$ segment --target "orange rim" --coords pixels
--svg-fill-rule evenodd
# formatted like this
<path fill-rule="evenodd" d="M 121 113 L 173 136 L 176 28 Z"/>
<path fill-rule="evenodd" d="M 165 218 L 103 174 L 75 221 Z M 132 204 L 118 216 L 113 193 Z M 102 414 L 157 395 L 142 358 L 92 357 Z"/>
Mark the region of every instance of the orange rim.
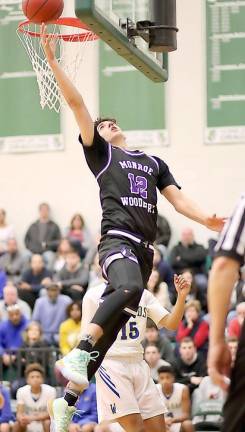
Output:
<path fill-rule="evenodd" d="M 47 24 L 51 24 L 61 26 L 73 27 L 84 30 L 84 33 L 66 34 L 57 34 L 56 37 L 64 41 L 71 42 L 76 42 L 93 41 L 98 39 L 98 36 L 89 29 L 87 25 L 82 22 L 77 18 L 71 18 L 64 17 L 50 22 Z M 41 38 L 41 31 L 34 31 L 29 29 L 29 24 L 34 24 L 40 28 L 42 24 L 37 24 L 33 23 L 29 19 L 18 24 L 18 31 L 27 34 L 32 37 Z M 47 37 L 54 34 L 47 33 Z"/>

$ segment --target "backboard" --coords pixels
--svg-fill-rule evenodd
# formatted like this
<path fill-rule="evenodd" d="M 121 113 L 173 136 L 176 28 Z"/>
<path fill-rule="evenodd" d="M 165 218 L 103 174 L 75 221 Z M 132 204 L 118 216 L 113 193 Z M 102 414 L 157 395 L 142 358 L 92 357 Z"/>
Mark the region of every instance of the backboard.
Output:
<path fill-rule="evenodd" d="M 38 88 L 36 82 L 36 77 L 28 58 L 22 50 L 16 33 L 16 29 L 20 21 L 24 21 L 24 16 L 22 10 L 22 0 L 0 0 L 0 96 L 0 153 L 19 153 L 56 151 L 63 150 L 64 145 L 60 131 L 60 117 L 56 112 L 43 111 L 40 106 Z"/>
<path fill-rule="evenodd" d="M 85 23 L 104 41 L 113 48 L 116 52 L 127 60 L 127 61 L 153 81 L 158 82 L 163 82 L 168 79 L 167 66 L 167 54 L 157 53 L 149 51 L 147 42 L 140 37 L 128 37 L 127 32 L 127 23 L 132 22 L 145 21 L 150 19 L 148 8 L 149 0 L 76 0 L 76 15 Z"/>

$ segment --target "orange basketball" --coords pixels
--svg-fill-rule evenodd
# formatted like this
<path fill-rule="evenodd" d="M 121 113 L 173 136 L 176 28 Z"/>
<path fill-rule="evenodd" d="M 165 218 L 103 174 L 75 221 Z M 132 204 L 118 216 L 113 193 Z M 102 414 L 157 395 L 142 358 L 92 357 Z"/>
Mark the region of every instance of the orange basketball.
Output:
<path fill-rule="evenodd" d="M 63 11 L 64 7 L 64 0 L 22 0 L 22 8 L 25 15 L 31 22 L 41 24 L 39 23 L 46 23 L 58 19 L 61 15 Z"/>

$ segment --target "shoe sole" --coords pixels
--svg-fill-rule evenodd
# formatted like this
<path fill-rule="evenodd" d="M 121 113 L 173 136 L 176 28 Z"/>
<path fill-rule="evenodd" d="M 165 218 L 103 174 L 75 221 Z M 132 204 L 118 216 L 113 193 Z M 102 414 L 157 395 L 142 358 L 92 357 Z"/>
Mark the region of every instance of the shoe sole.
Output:
<path fill-rule="evenodd" d="M 76 372 L 72 371 L 68 368 L 65 365 L 62 359 L 56 361 L 55 365 L 57 368 L 66 379 L 78 385 L 83 387 L 83 389 L 86 389 L 89 385 L 89 383 L 87 379 L 80 374 Z"/>

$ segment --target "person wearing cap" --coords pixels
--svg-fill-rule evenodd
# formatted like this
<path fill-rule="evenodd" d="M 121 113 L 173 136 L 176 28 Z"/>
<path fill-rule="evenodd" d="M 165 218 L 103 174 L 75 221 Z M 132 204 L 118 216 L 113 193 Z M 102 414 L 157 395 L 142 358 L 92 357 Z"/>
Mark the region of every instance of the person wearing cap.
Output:
<path fill-rule="evenodd" d="M 35 306 L 33 312 L 32 319 L 40 323 L 44 334 L 44 337 L 48 342 L 57 344 L 58 340 L 59 328 L 61 323 L 66 320 L 67 316 L 66 314 L 67 306 L 72 303 L 72 299 L 66 295 L 60 294 L 60 290 L 59 285 L 55 283 L 51 283 L 51 284 L 47 286 L 47 295 L 43 296 L 36 301 Z"/>
<path fill-rule="evenodd" d="M 28 319 L 23 315 L 18 304 L 13 304 L 15 305 L 8 306 L 7 310 L 8 314 L 8 319 L 1 322 L 0 325 L 0 354 L 2 357 L 3 363 L 6 367 L 10 366 L 12 362 L 15 358 L 14 354 L 11 354 L 11 351 L 15 352 L 22 344 L 22 333 L 25 329 L 28 323 Z"/>

